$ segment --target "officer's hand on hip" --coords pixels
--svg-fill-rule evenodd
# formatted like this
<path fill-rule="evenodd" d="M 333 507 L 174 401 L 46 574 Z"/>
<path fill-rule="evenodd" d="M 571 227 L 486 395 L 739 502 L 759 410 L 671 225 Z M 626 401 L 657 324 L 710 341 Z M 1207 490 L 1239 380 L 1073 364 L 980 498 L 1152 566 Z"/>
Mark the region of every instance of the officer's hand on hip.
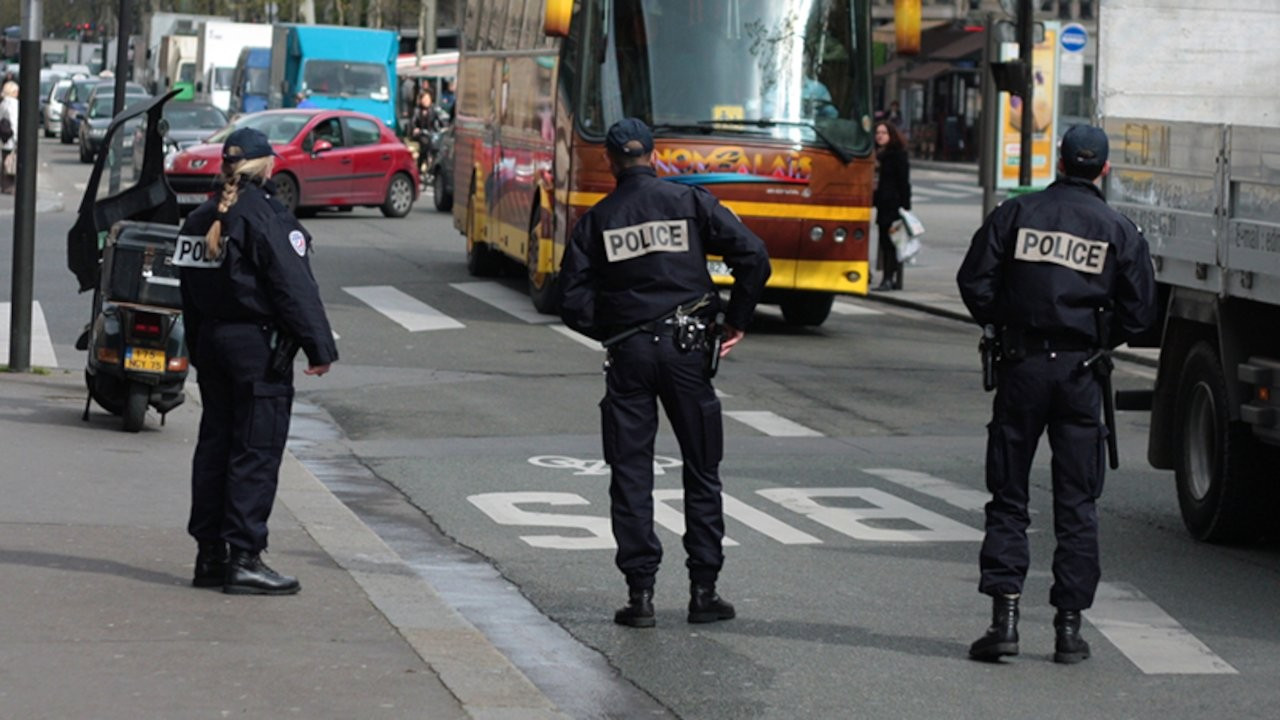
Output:
<path fill-rule="evenodd" d="M 744 331 L 729 325 L 724 325 L 725 336 L 722 340 L 719 355 L 721 358 L 725 357 L 736 344 L 742 340 L 745 335 Z"/>
<path fill-rule="evenodd" d="M 328 364 L 323 365 L 311 366 L 307 367 L 304 371 L 305 374 L 310 375 L 321 376 L 327 373 L 332 365 Z"/>

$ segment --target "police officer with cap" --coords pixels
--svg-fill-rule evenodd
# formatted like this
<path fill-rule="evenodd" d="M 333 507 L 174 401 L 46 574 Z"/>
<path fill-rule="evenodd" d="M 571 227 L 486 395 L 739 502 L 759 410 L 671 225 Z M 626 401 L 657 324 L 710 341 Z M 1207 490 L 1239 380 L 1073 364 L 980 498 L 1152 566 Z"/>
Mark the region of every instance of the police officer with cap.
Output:
<path fill-rule="evenodd" d="M 192 472 L 192 505 L 188 529 L 199 545 L 193 582 L 197 587 L 220 587 L 228 594 L 293 595 L 301 588 L 296 578 L 280 575 L 262 561 L 261 554 L 267 547 L 267 523 L 275 497 L 279 469 L 288 433 L 293 395 L 292 357 L 300 347 L 308 359 L 307 375 L 324 375 L 339 357 L 308 258 L 312 240 L 293 215 L 275 197 L 271 177 L 275 155 L 266 136 L 259 130 L 241 127 L 224 140 L 221 191 L 190 214 L 181 229 L 174 263 L 180 267 L 186 337 L 197 372 L 203 408 Z"/>
<path fill-rule="evenodd" d="M 990 661 L 1018 653 L 1018 605 L 1029 563 L 1027 532 L 1029 475 L 1036 446 L 1046 427 L 1053 455 L 1052 478 L 1056 546 L 1050 602 L 1055 608 L 1055 662 L 1076 663 L 1089 657 L 1089 646 L 1080 636 L 1081 612 L 1091 607 L 1100 575 L 1096 502 L 1103 489 L 1104 448 L 1109 431 L 1100 419 L 1103 383 L 1093 362 L 1104 352 L 1153 326 L 1157 313 L 1153 269 L 1146 240 L 1131 221 L 1107 205 L 1096 182 L 1110 171 L 1107 136 L 1100 128 L 1076 124 L 1061 138 L 1058 180 L 1043 191 L 1008 200 L 994 209 L 974 236 L 957 278 L 960 294 L 977 324 L 999 328 L 1002 348 L 987 447 L 986 482 L 993 499 L 986 505 L 986 534 L 980 553 L 980 592 L 993 597 L 993 625 L 970 648 L 971 658 Z"/>
<path fill-rule="evenodd" d="M 653 446 L 659 422 L 655 400 L 660 398 L 681 448 L 686 532 L 683 539 L 691 585 L 688 622 L 703 623 L 734 618 L 734 607 L 719 597 L 715 586 L 723 563 L 722 542 L 724 531 L 719 465 L 723 452 L 721 407 L 710 381 L 716 362 L 741 340 L 771 271 L 764 243 L 703 188 L 659 180 L 652 166 L 654 144 L 650 129 L 639 119 L 627 118 L 609 127 L 604 144 L 617 187 L 578 220 L 562 262 L 562 319 L 573 329 L 604 342 L 608 352 L 605 398 L 601 402 L 604 458 L 611 466 L 611 518 L 617 546 L 616 564 L 626 578 L 630 601 L 614 615 L 617 623 L 633 627 L 654 627 L 653 591 L 663 550 L 653 529 Z M 724 308 L 707 269 L 706 254 L 720 255 L 733 271 L 734 283 L 728 304 Z"/>

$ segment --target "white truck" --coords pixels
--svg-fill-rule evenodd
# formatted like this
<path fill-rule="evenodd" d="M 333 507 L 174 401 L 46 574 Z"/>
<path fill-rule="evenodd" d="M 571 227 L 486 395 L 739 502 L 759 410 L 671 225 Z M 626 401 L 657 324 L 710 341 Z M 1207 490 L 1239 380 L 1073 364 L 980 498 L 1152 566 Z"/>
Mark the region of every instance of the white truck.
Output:
<path fill-rule="evenodd" d="M 1153 256 L 1162 311 L 1158 339 L 1160 353 L 1154 392 L 1119 397 L 1120 408 L 1152 410 L 1147 458 L 1154 467 L 1173 470 L 1183 522 L 1194 537 L 1207 541 L 1249 540 L 1263 521 L 1274 522 L 1272 501 L 1280 485 L 1280 285 L 1280 94 L 1275 91 L 1274 72 L 1280 65 L 1280 4 L 1271 0 L 1110 0 L 1099 7 L 1098 110 L 1110 139 L 1112 171 L 1105 184 L 1109 202 L 1143 228 Z"/>
<path fill-rule="evenodd" d="M 270 46 L 272 41 L 272 26 L 265 24 L 228 22 L 224 21 L 204 21 L 200 26 L 196 56 L 198 75 L 197 98 L 207 101 L 225 112 L 229 111 L 232 82 L 237 61 L 243 48 Z"/>
<path fill-rule="evenodd" d="M 155 92 L 164 88 L 160 80 L 162 70 L 159 66 L 159 57 L 161 52 L 162 38 L 172 35 L 186 35 L 195 36 L 201 22 L 209 21 L 230 20 L 224 16 L 205 15 L 165 12 L 143 13 L 139 31 L 140 36 L 134 46 L 133 59 L 134 70 L 133 79 Z"/>
<path fill-rule="evenodd" d="M 176 88 L 182 91 L 174 100 L 190 100 L 194 98 L 197 79 L 196 52 L 198 44 L 197 37 L 190 35 L 168 35 L 161 38 L 160 49 L 157 67 L 157 84 L 156 95 Z"/>

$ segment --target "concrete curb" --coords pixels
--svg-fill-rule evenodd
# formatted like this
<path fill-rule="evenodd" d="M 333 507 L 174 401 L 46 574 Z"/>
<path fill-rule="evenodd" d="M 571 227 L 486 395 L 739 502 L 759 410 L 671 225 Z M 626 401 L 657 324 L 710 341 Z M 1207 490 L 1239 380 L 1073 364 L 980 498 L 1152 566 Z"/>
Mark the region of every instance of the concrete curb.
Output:
<path fill-rule="evenodd" d="M 489 642 L 485 636 L 450 606 L 366 525 L 291 454 L 286 452 L 280 475 L 278 496 L 306 531 L 363 589 L 372 603 L 433 670 L 471 717 L 483 720 L 527 719 L 532 720 L 568 720 L 532 682 Z"/>

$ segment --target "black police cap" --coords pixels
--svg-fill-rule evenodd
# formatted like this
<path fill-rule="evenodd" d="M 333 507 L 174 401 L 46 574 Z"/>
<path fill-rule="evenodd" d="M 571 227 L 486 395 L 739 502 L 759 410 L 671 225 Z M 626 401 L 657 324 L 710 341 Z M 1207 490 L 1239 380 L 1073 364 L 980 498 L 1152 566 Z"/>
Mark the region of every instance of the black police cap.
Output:
<path fill-rule="evenodd" d="M 615 123 L 608 129 L 605 140 L 606 147 L 609 151 L 622 155 L 633 157 L 640 157 L 652 152 L 654 148 L 654 142 L 650 129 L 641 119 L 629 117 Z"/>
<path fill-rule="evenodd" d="M 1109 150 L 1109 143 L 1105 132 L 1100 128 L 1083 124 L 1077 124 L 1068 129 L 1062 139 L 1060 146 L 1060 156 L 1068 170 L 1096 174 L 1101 171 L 1108 158 Z"/>
<path fill-rule="evenodd" d="M 246 127 L 233 131 L 223 143 L 223 161 L 231 161 L 252 159 L 272 156 L 276 155 L 266 135 L 256 128 Z"/>

